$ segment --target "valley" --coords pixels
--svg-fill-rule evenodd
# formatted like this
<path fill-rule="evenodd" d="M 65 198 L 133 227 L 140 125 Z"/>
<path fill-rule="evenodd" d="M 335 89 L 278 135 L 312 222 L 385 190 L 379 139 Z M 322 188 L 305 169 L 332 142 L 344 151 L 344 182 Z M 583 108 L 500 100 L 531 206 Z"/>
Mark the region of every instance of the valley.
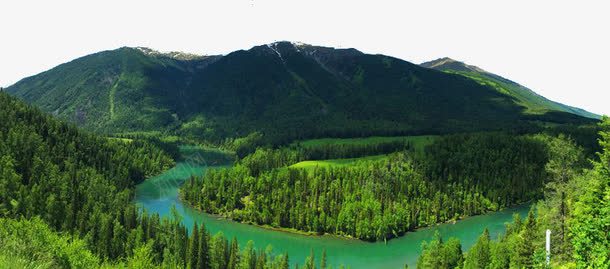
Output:
<path fill-rule="evenodd" d="M 602 268 L 609 263 L 608 202 L 610 119 L 547 99 L 527 87 L 476 67 L 446 57 L 419 65 L 381 54 L 368 54 L 352 48 L 335 48 L 281 41 L 219 55 L 201 56 L 183 53 L 163 53 L 140 47 L 124 47 L 83 56 L 13 84 L 0 95 L 0 268 L 190 268 L 213 269 L 364 268 L 546 268 Z M 545 266 L 543 236 L 546 229 L 553 229 L 553 262 Z"/>

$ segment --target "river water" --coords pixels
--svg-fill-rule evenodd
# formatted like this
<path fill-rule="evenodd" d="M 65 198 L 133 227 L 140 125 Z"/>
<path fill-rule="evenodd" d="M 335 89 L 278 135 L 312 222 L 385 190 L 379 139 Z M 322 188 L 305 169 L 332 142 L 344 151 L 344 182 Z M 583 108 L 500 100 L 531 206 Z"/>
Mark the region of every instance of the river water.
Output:
<path fill-rule="evenodd" d="M 337 269 L 341 263 L 354 269 L 365 268 L 403 268 L 404 264 L 408 264 L 410 268 L 414 268 L 421 249 L 421 243 L 432 238 L 437 229 L 444 238 L 457 237 L 461 241 L 464 251 L 471 247 L 484 229 L 488 228 L 492 237 L 495 238 L 504 231 L 505 223 L 511 221 L 513 213 L 517 213 L 524 217 L 529 209 L 526 205 L 479 216 L 470 217 L 453 224 L 443 224 L 410 232 L 399 238 L 383 242 L 374 243 L 351 239 L 346 239 L 330 236 L 308 236 L 270 230 L 250 225 L 239 223 L 209 215 L 193 209 L 182 203 L 178 198 L 178 187 L 192 175 L 202 175 L 206 170 L 230 166 L 230 161 L 219 152 L 200 149 L 195 147 L 184 146 L 180 148 L 185 160 L 177 162 L 175 167 L 158 176 L 149 179 L 137 186 L 135 202 L 150 213 L 158 213 L 162 216 L 169 217 L 171 208 L 175 206 L 182 216 L 184 224 L 190 229 L 194 222 L 205 223 L 207 229 L 214 234 L 221 231 L 229 240 L 235 236 L 242 247 L 249 240 L 253 240 L 257 248 L 264 248 L 271 244 L 275 253 L 281 253 L 288 252 L 291 263 L 303 264 L 305 258 L 313 248 L 316 257 L 320 257 L 323 248 L 327 250 L 327 263 Z"/>

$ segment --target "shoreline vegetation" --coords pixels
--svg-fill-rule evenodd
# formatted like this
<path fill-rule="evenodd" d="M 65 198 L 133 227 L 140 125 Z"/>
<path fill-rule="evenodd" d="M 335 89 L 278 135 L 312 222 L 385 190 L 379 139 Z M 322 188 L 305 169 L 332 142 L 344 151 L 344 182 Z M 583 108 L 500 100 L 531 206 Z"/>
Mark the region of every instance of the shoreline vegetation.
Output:
<path fill-rule="evenodd" d="M 209 213 L 199 207 L 196 207 L 184 200 L 180 192 L 178 194 L 178 199 L 190 208 L 214 218 L 233 222 L 241 224 L 248 225 L 267 230 L 304 236 L 311 237 L 327 237 L 336 238 L 344 240 L 356 240 L 371 243 L 375 243 L 379 241 L 372 241 L 362 240 L 352 236 L 346 235 L 327 233 L 320 233 L 308 231 L 303 231 L 292 228 L 276 227 L 266 224 L 263 225 L 252 222 L 241 221 L 233 219 L 229 216 L 219 214 Z M 455 224 L 460 221 L 473 217 L 496 213 L 501 211 L 524 206 L 532 204 L 532 200 L 524 203 L 499 209 L 495 211 L 488 211 L 480 214 L 467 216 L 460 216 L 459 218 L 433 224 L 426 226 L 415 227 L 415 228 L 395 237 L 383 240 L 386 242 L 392 239 L 397 239 L 406 235 L 409 233 L 417 232 L 418 230 L 431 228 L 447 224 Z"/>
<path fill-rule="evenodd" d="M 217 214 L 207 212 L 199 207 L 195 207 L 183 199 L 183 198 L 179 191 L 178 197 L 180 201 L 190 208 L 214 218 L 233 222 L 241 224 L 248 225 L 263 229 L 285 233 L 293 234 L 311 237 L 332 237 L 349 240 L 360 240 L 353 237 L 338 235 L 327 233 L 323 234 L 319 234 L 315 232 L 300 231 L 295 229 L 290 228 L 278 227 L 274 227 L 270 225 L 261 225 L 251 222 L 246 222 L 233 219 L 228 216 Z"/>
<path fill-rule="evenodd" d="M 443 239 L 441 234 L 437 233 L 430 241 L 423 243 L 416 267 L 420 269 L 455 268 L 610 268 L 610 237 L 608 233 L 608 221 L 610 217 L 610 135 L 610 120 L 605 116 L 601 126 L 599 143 L 601 147 L 596 158 L 587 158 L 584 150 L 571 139 L 564 136 L 553 137 L 548 140 L 550 159 L 545 167 L 550 179 L 546 182 L 544 199 L 537 201 L 531 208 L 525 219 L 516 214 L 511 222 L 506 224 L 506 232 L 497 238 L 491 238 L 489 231 L 485 229 L 472 247 L 466 253 L 461 247 L 460 239 L 455 238 Z M 550 238 L 552 245 L 547 245 Z M 552 253 L 549 257 L 548 250 Z"/>
<path fill-rule="evenodd" d="M 201 177 L 193 177 L 180 187 L 180 199 L 199 210 L 243 223 L 305 235 L 332 235 L 369 241 L 387 241 L 419 228 L 433 226 L 439 223 L 451 223 L 469 216 L 475 216 L 527 203 L 542 196 L 540 189 L 531 186 L 541 185 L 545 177 L 544 166 L 547 161 L 543 136 L 515 136 L 499 133 L 480 133 L 429 138 L 425 136 L 410 138 L 358 139 L 365 142 L 340 143 L 341 139 L 321 139 L 306 143 L 294 143 L 289 147 L 274 149 L 261 148 L 241 159 L 232 167 L 210 171 Z M 415 146 L 414 139 L 425 142 Z M 322 165 L 302 165 L 309 163 Z"/>

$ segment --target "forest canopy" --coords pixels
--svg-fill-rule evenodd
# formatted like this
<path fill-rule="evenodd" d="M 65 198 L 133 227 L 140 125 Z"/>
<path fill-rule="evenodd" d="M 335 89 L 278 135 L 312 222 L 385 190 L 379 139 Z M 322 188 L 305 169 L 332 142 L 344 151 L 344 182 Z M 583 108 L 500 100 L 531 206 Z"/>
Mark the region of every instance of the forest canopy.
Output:
<path fill-rule="evenodd" d="M 137 208 L 133 202 L 133 188 L 135 184 L 174 165 L 174 160 L 161 150 L 155 141 L 111 139 L 83 132 L 71 125 L 63 123 L 5 94 L 0 92 L 0 268 L 202 268 L 243 269 L 288 268 L 288 256 L 254 248 L 253 242 L 240 247 L 235 239 L 230 241 L 222 234 L 211 235 L 203 225 L 191 227 L 190 233 L 181 222 L 179 215 L 175 212 L 172 218 L 162 218 L 157 214 L 149 214 Z M 312 256 L 304 264 L 314 264 Z"/>
<path fill-rule="evenodd" d="M 181 189 L 181 196 L 193 206 L 210 213 L 223 215 L 239 221 L 281 228 L 291 228 L 310 233 L 321 234 L 328 233 L 368 240 L 381 240 L 395 237 L 416 228 L 509 207 L 542 197 L 542 188 L 548 179 L 545 167 L 549 159 L 548 147 L 542 136 L 517 136 L 501 133 L 482 133 L 478 134 L 452 135 L 437 139 L 419 153 L 407 144 L 393 147 L 398 152 L 380 160 L 361 161 L 351 165 L 339 167 L 317 167 L 309 169 L 290 168 L 286 166 L 299 161 L 307 150 L 297 148 L 259 149 L 244 158 L 234 167 L 210 172 L 203 176 L 189 180 Z M 332 145 L 319 146 L 316 152 L 324 152 L 324 156 L 351 156 L 361 151 L 360 147 L 339 147 Z M 376 153 L 385 147 L 371 147 L 363 152 Z"/>

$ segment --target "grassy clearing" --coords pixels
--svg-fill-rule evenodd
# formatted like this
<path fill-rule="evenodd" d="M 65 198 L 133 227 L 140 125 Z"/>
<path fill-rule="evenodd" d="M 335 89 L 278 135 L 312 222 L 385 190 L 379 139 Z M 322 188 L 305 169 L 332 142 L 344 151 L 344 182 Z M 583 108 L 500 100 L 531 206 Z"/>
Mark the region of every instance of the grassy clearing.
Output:
<path fill-rule="evenodd" d="M 304 161 L 294 164 L 289 166 L 289 168 L 296 168 L 309 169 L 317 167 L 334 167 L 345 166 L 353 164 L 359 161 L 372 160 L 379 160 L 383 159 L 387 157 L 387 155 L 375 155 L 373 156 L 368 156 L 359 158 L 339 159 L 320 160 Z"/>
<path fill-rule="evenodd" d="M 111 137 L 106 138 L 112 141 L 118 141 L 126 143 L 130 143 L 134 140 L 133 139 L 127 138 Z"/>
<path fill-rule="evenodd" d="M 438 136 L 429 135 L 425 136 L 404 136 L 384 137 L 378 136 L 362 138 L 327 138 L 306 140 L 293 143 L 298 144 L 304 147 L 312 147 L 330 144 L 358 145 L 375 144 L 385 143 L 405 140 L 411 142 L 416 150 L 421 150 L 427 145 L 433 142 Z"/>

